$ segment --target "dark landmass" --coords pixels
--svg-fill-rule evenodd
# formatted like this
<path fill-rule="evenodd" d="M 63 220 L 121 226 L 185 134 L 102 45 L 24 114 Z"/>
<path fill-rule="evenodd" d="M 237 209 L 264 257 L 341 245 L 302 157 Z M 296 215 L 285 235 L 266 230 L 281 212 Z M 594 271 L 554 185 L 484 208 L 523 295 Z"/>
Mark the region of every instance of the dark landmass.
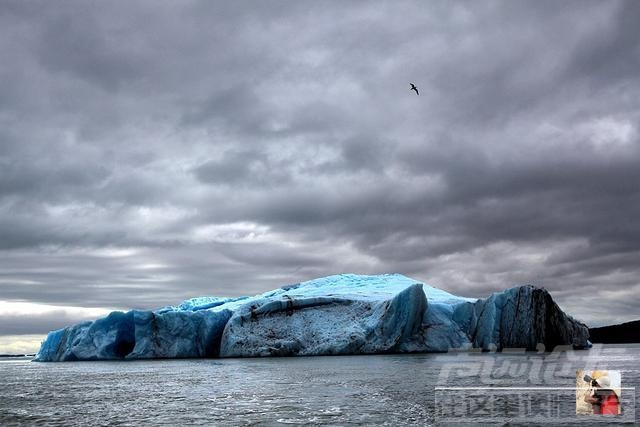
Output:
<path fill-rule="evenodd" d="M 590 339 L 593 343 L 640 343 L 640 320 L 628 322 L 622 324 L 605 326 L 604 327 L 592 328 L 589 329 Z"/>

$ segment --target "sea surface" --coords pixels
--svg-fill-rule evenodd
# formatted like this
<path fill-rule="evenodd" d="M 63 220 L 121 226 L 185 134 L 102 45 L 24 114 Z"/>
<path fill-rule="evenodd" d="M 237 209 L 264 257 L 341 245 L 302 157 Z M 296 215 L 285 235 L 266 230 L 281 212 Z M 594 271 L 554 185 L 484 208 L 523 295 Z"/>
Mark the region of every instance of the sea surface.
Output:
<path fill-rule="evenodd" d="M 564 424 L 587 425 L 603 425 L 596 416 L 575 416 L 575 390 L 565 391 L 560 400 L 546 399 L 553 393 L 546 388 L 570 388 L 576 385 L 576 370 L 597 366 L 620 371 L 625 405 L 635 405 L 635 391 L 629 387 L 640 387 L 640 344 L 609 345 L 587 351 L 544 353 L 535 352 L 346 356 L 283 358 L 173 360 L 41 363 L 25 358 L 0 359 L 0 425 L 91 425 L 391 425 L 436 425 L 443 421 L 479 424 L 504 425 L 524 424 L 528 420 L 544 425 Z M 459 393 L 470 393 L 485 396 L 494 404 L 489 410 L 471 405 L 473 398 Z M 627 407 L 623 415 L 637 425 L 633 407 Z M 530 396 L 519 402 L 510 400 L 520 392 Z M 534 387 L 529 391 L 511 387 Z M 510 397 L 499 395 L 509 389 Z M 622 421 L 620 417 L 605 422 Z M 464 418 L 474 414 L 480 418 Z"/>

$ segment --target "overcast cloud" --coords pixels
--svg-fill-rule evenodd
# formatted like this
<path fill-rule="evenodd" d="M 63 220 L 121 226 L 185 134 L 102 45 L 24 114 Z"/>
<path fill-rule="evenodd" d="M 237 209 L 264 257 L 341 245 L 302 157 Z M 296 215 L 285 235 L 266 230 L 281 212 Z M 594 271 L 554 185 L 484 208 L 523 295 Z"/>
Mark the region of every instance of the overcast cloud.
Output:
<path fill-rule="evenodd" d="M 565 310 L 594 326 L 640 318 L 640 30 L 640 3 L 635 1 L 372 2 L 26 1 L 0 0 L 0 267 L 1 335 L 37 334 L 87 316 L 88 311 L 47 309 L 25 321 L 28 310 L 8 310 L 11 304 L 26 303 L 100 310 L 159 307 L 199 295 L 246 295 L 329 274 L 398 272 L 461 295 L 482 296 L 518 284 L 531 283 L 546 287 Z M 418 85 L 420 96 L 409 90 L 409 81 Z"/>

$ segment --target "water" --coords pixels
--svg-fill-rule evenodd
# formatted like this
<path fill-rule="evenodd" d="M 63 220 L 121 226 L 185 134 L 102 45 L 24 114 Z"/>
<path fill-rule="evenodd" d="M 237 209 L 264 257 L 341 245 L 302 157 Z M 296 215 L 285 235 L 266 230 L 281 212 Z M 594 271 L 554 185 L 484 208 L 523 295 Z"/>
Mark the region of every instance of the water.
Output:
<path fill-rule="evenodd" d="M 340 356 L 292 358 L 183 360 L 157 360 L 153 361 L 36 363 L 26 359 L 0 359 L 0 425 L 294 425 L 311 424 L 340 425 L 431 425 L 437 423 L 435 386 L 447 361 L 437 354 L 412 355 Z M 600 357 L 609 360 L 608 368 L 621 371 L 624 387 L 640 385 L 640 373 L 637 362 L 640 358 L 640 345 L 617 346 L 625 353 Z M 445 386 L 483 385 L 479 375 L 460 377 L 453 375 Z M 527 362 L 535 353 L 517 355 L 495 354 L 486 355 L 498 364 L 508 359 Z M 585 362 L 571 363 L 572 372 L 560 375 L 561 385 L 571 387 L 575 384 L 575 369 L 584 368 Z M 509 385 L 531 386 L 526 377 L 506 379 Z M 578 420 L 580 426 L 593 422 L 593 416 Z M 575 401 L 562 403 L 571 411 L 575 412 Z M 564 352 L 555 363 L 569 362 Z"/>

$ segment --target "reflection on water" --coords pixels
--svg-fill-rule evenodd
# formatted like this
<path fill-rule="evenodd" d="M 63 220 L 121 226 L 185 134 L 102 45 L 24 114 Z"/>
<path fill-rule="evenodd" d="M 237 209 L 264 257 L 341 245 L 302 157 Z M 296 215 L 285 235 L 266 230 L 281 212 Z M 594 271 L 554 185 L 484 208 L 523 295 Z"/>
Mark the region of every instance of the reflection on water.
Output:
<path fill-rule="evenodd" d="M 431 425 L 437 421 L 436 387 L 513 386 L 534 386 L 526 376 L 502 375 L 499 384 L 495 374 L 486 385 L 481 373 L 466 369 L 467 375 L 458 375 L 454 369 L 444 385 L 442 372 L 448 363 L 442 355 L 422 354 L 415 355 L 341 356 L 289 358 L 144 361 L 112 362 L 35 363 L 24 359 L 0 360 L 0 425 L 25 424 L 82 425 L 200 424 L 204 425 L 301 424 Z M 640 355 L 640 345 L 626 345 L 624 351 L 607 358 L 608 368 L 620 371 L 624 388 L 640 384 L 637 360 Z M 575 386 L 575 370 L 584 368 L 584 362 L 576 363 L 563 354 L 553 362 L 559 366 L 570 364 L 570 371 L 561 372 L 555 385 Z M 531 353 L 516 355 L 486 354 L 499 368 L 508 359 L 512 366 L 530 363 Z M 575 414 L 575 393 L 563 405 Z M 588 425 L 594 419 L 587 417 L 579 420 L 580 425 Z M 507 404 L 504 410 L 514 410 Z M 575 354 L 588 354 L 584 351 Z"/>

